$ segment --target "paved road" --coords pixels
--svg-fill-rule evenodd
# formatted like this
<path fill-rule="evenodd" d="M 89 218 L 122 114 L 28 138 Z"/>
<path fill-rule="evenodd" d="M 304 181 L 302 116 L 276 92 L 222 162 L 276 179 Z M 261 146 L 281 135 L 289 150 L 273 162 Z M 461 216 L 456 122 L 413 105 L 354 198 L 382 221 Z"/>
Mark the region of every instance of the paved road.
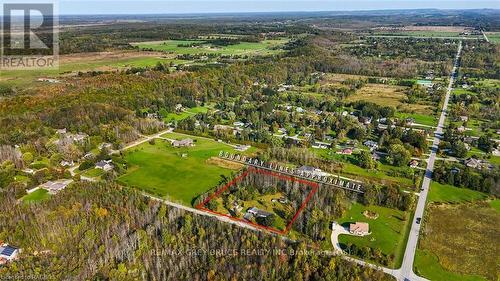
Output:
<path fill-rule="evenodd" d="M 394 277 L 401 281 L 406 280 L 426 280 L 416 275 L 413 271 L 413 266 L 421 225 L 416 223 L 416 218 L 422 218 L 423 216 L 433 172 L 436 158 L 436 154 L 443 131 L 447 114 L 447 109 L 453 84 L 459 65 L 459 60 L 462 47 L 462 42 L 460 42 L 454 64 L 443 106 L 437 129 L 434 134 L 434 139 L 429 158 L 427 162 L 427 166 L 422 185 L 422 190 L 420 194 L 410 232 L 403 260 L 402 266 L 398 273 L 400 273 Z"/>

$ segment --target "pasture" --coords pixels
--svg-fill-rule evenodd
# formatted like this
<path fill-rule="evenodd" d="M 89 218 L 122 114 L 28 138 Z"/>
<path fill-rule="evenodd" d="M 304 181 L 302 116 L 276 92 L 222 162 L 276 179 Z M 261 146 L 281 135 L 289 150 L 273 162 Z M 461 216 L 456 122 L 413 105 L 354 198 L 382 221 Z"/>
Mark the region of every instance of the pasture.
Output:
<path fill-rule="evenodd" d="M 432 107 L 428 105 L 415 103 L 411 104 L 405 102 L 406 96 L 405 92 L 406 87 L 381 84 L 368 84 L 357 91 L 355 94 L 348 97 L 347 101 L 353 102 L 358 101 L 368 101 L 383 106 L 390 106 L 396 108 L 401 112 L 408 112 L 422 114 L 432 114 Z"/>
<path fill-rule="evenodd" d="M 209 54 L 222 55 L 254 56 L 259 55 L 272 55 L 282 52 L 281 47 L 290 40 L 286 39 L 277 39 L 275 40 L 264 40 L 260 42 L 242 42 L 239 44 L 224 46 L 217 46 L 210 44 L 204 44 L 205 40 L 173 40 L 148 42 L 132 43 L 132 45 L 137 46 L 142 49 L 166 52 L 181 55 Z M 188 46 L 191 44 L 201 44 L 196 46 Z"/>
<path fill-rule="evenodd" d="M 189 137 L 195 141 L 195 146 L 191 147 L 176 148 L 172 147 L 169 141 L 157 140 L 154 145 L 147 143 L 142 144 L 125 152 L 124 159 L 128 166 L 128 171 L 117 179 L 119 183 L 145 191 L 150 194 L 177 201 L 185 205 L 191 205 L 194 198 L 212 188 L 218 186 L 226 178 L 236 171 L 214 164 L 209 159 L 216 157 L 221 150 L 235 152 L 233 148 L 225 144 L 208 139 L 171 133 L 161 136 L 170 139 L 184 139 Z"/>

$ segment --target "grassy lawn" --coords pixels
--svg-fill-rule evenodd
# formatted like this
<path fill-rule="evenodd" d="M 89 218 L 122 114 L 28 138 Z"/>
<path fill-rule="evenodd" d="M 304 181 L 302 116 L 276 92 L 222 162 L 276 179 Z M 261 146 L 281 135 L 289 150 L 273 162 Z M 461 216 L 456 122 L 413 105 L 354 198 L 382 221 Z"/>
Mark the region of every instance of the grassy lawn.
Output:
<path fill-rule="evenodd" d="M 186 110 L 178 114 L 176 113 L 169 113 L 164 119 L 165 122 L 180 121 L 185 119 L 191 116 L 194 116 L 199 113 L 207 113 L 209 109 L 210 109 L 214 106 L 212 105 L 209 105 L 205 106 L 200 106 L 186 109 Z"/>
<path fill-rule="evenodd" d="M 82 175 L 86 177 L 94 178 L 102 176 L 104 173 L 105 172 L 101 169 L 93 168 L 92 169 L 86 170 Z"/>
<path fill-rule="evenodd" d="M 468 202 L 476 200 L 485 199 L 488 195 L 484 193 L 465 188 L 461 188 L 455 187 L 451 185 L 445 185 L 432 181 L 428 199 L 429 202 L 450 203 L 455 203 Z"/>
<path fill-rule="evenodd" d="M 231 55 L 267 55 L 276 54 L 282 52 L 279 48 L 289 41 L 288 39 L 279 39 L 275 40 L 264 40 L 260 42 L 241 42 L 240 44 L 225 46 L 213 46 L 209 44 L 203 44 L 200 46 L 193 47 L 185 46 L 179 46 L 196 43 L 203 43 L 205 40 L 173 40 L 148 42 L 134 43 L 137 46 L 142 49 L 151 49 L 157 51 L 164 51 L 179 54 L 208 54 Z"/>
<path fill-rule="evenodd" d="M 423 250 L 417 250 L 415 258 L 415 272 L 419 275 L 423 276 L 431 280 L 448 281 L 454 281 L 458 280 L 467 281 L 485 281 L 488 280 L 479 276 L 465 275 L 447 271 L 440 265 L 438 257 L 429 251 Z"/>
<path fill-rule="evenodd" d="M 25 203 L 29 203 L 38 202 L 49 199 L 50 197 L 50 195 L 47 190 L 43 189 L 39 189 L 35 191 L 22 197 L 21 200 Z"/>
<path fill-rule="evenodd" d="M 498 261 L 498 233 L 500 233 L 500 214 L 485 201 L 453 205 L 446 204 L 440 205 L 431 204 L 428 208 L 417 253 L 415 267 L 417 272 L 424 277 L 433 280 L 497 280 L 500 269 Z"/>
<path fill-rule="evenodd" d="M 219 151 L 223 150 L 230 152 L 234 152 L 233 148 L 225 144 L 207 139 L 188 136 L 196 141 L 194 147 L 178 148 L 173 148 L 169 142 L 157 140 L 155 146 L 147 143 L 138 146 L 127 151 L 124 157 L 129 166 L 127 173 L 118 178 L 120 183 L 131 186 L 162 197 L 170 197 L 171 199 L 179 201 L 186 205 L 191 205 L 194 198 L 210 189 L 219 185 L 223 176 L 227 177 L 231 175 L 232 170 L 207 163 L 207 160 L 218 155 Z M 183 139 L 189 137 L 187 136 L 174 133 L 170 133 L 163 136 L 170 139 Z M 181 156 L 186 153 L 186 157 Z"/>
<path fill-rule="evenodd" d="M 328 160 L 341 161 L 343 165 L 341 176 L 352 177 L 358 177 L 369 178 L 377 181 L 383 183 L 397 183 L 404 186 L 409 188 L 413 185 L 413 181 L 414 180 L 402 177 L 389 176 L 387 173 L 391 171 L 396 171 L 406 169 L 406 167 L 396 167 L 379 162 L 377 170 L 368 170 L 363 168 L 356 165 L 358 161 L 355 155 L 340 155 L 335 153 L 330 150 L 323 149 L 309 148 L 319 156 L 323 158 Z"/>
<path fill-rule="evenodd" d="M 359 247 L 364 247 L 379 248 L 381 252 L 387 255 L 394 255 L 394 262 L 391 267 L 397 267 L 401 264 L 409 228 L 407 227 L 411 221 L 411 214 L 403 211 L 377 206 L 365 206 L 358 203 L 354 203 L 351 208 L 338 222 L 341 224 L 357 222 L 365 222 L 369 223 L 370 231 L 373 234 L 363 237 L 359 237 L 347 235 L 339 235 L 339 242 L 342 244 L 352 243 Z M 369 219 L 362 214 L 366 210 L 377 213 L 378 219 Z"/>
<path fill-rule="evenodd" d="M 401 119 L 412 118 L 415 120 L 415 123 L 421 124 L 429 126 L 436 126 L 438 122 L 438 118 L 434 115 L 432 114 L 428 114 L 408 113 L 403 113 L 397 112 L 395 116 Z"/>

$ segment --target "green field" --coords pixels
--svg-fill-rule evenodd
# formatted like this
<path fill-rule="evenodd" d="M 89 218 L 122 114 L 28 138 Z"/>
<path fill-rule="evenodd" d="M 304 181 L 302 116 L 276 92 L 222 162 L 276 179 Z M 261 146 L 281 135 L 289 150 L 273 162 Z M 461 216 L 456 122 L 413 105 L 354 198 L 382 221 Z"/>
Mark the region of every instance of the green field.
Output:
<path fill-rule="evenodd" d="M 415 123 L 422 124 L 428 126 L 436 126 L 438 122 L 438 118 L 436 116 L 432 115 L 423 114 L 411 113 L 403 113 L 397 112 L 395 116 L 401 119 L 412 118 L 415 120 Z"/>
<path fill-rule="evenodd" d="M 39 202 L 47 199 L 50 198 L 50 195 L 47 190 L 43 189 L 39 189 L 35 191 L 22 197 L 21 199 L 23 202 L 28 203 Z"/>
<path fill-rule="evenodd" d="M 411 221 L 411 216 L 408 212 L 377 206 L 365 206 L 358 203 L 354 203 L 351 208 L 342 218 L 337 221 L 340 224 L 359 222 L 365 222 L 369 223 L 371 235 L 361 237 L 346 235 L 339 235 L 339 243 L 343 244 L 352 243 L 359 247 L 368 247 L 380 249 L 383 254 L 390 255 L 394 255 L 394 262 L 391 266 L 395 268 L 401 264 L 406 244 L 407 235 L 409 230 L 408 226 Z M 370 219 L 364 216 L 362 212 L 366 210 L 377 213 L 378 219 Z"/>
<path fill-rule="evenodd" d="M 248 42 L 242 42 L 239 44 L 219 47 L 208 44 L 204 44 L 196 47 L 191 47 L 179 46 L 182 45 L 197 43 L 203 43 L 203 40 L 171 40 L 159 42 L 158 41 L 152 42 L 133 43 L 141 49 L 150 49 L 156 51 L 163 51 L 178 54 L 185 54 L 189 55 L 200 54 L 236 55 L 247 55 L 251 56 L 258 55 L 269 55 L 281 53 L 280 47 L 289 41 L 288 39 L 280 39 L 278 40 L 264 40 L 258 43 Z"/>
<path fill-rule="evenodd" d="M 417 250 L 415 258 L 415 272 L 419 275 L 423 276 L 433 281 L 458 281 L 456 280 L 465 281 L 485 281 L 488 280 L 479 276 L 465 275 L 447 271 L 440 265 L 438 257 L 431 252 L 426 250 Z"/>
<path fill-rule="evenodd" d="M 388 173 L 392 171 L 402 171 L 408 167 L 397 167 L 385 164 L 379 162 L 376 170 L 368 170 L 357 165 L 358 161 L 355 155 L 340 155 L 335 153 L 330 150 L 322 149 L 310 148 L 310 150 L 316 153 L 316 154 L 324 159 L 329 160 L 338 161 L 342 162 L 342 168 L 341 175 L 348 177 L 359 177 L 368 178 L 385 184 L 390 183 L 396 183 L 408 188 L 413 185 L 413 180 L 408 178 L 402 177 L 389 176 Z"/>
<path fill-rule="evenodd" d="M 165 122 L 180 121 L 192 116 L 194 116 L 199 113 L 207 113 L 209 109 L 210 109 L 214 106 L 212 105 L 209 105 L 205 106 L 200 106 L 191 108 L 187 108 L 185 111 L 178 113 L 180 114 L 174 113 L 169 113 L 164 119 Z"/>
<path fill-rule="evenodd" d="M 102 176 L 104 173 L 105 172 L 101 169 L 93 168 L 92 169 L 86 170 L 82 175 L 86 177 L 94 178 Z"/>
<path fill-rule="evenodd" d="M 471 201 L 485 199 L 488 195 L 484 193 L 465 188 L 460 188 L 449 185 L 444 185 L 433 181 L 431 184 L 428 200 L 429 202 L 450 203 L 454 203 L 469 202 Z"/>
<path fill-rule="evenodd" d="M 178 201 L 186 205 L 191 205 L 194 198 L 210 189 L 219 185 L 223 176 L 227 177 L 231 175 L 232 170 L 207 163 L 208 159 L 217 155 L 222 150 L 230 152 L 235 152 L 233 148 L 225 144 L 211 140 L 202 138 L 188 136 L 195 141 L 195 146 L 186 148 L 173 148 L 168 141 L 163 141 L 157 140 L 155 145 L 145 143 L 125 152 L 124 158 L 129 166 L 128 171 L 118 179 L 120 183 L 140 189 L 152 194 Z M 183 139 L 189 137 L 187 136 L 173 133 L 169 133 L 162 136 L 171 139 Z M 181 156 L 186 153 L 185 157 Z"/>
<path fill-rule="evenodd" d="M 160 62 L 167 64 L 171 62 L 178 63 L 181 61 L 177 60 L 158 57 L 145 56 L 136 56 L 138 57 L 111 59 L 107 59 L 97 60 L 90 58 L 86 61 L 65 62 L 62 58 L 58 69 L 19 70 L 3 71 L 0 72 L 0 83 L 13 86 L 29 85 L 34 84 L 37 78 L 44 77 L 55 77 L 72 72 L 85 71 L 89 71 L 97 69 L 101 67 L 107 67 L 117 69 L 123 69 L 131 67 L 140 67 L 153 66 Z"/>
<path fill-rule="evenodd" d="M 487 36 L 490 41 L 491 42 L 496 44 L 500 44 L 500 32 L 487 32 L 486 34 Z"/>

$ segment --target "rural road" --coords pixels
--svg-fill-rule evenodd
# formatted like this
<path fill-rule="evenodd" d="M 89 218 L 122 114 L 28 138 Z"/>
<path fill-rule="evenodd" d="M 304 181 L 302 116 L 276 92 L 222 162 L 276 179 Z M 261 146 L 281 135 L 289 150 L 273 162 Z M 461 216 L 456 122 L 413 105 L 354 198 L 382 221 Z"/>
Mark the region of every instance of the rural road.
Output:
<path fill-rule="evenodd" d="M 413 271 L 413 267 L 421 225 L 416 223 L 416 218 L 421 218 L 423 217 L 433 172 L 438 148 L 443 131 L 447 114 L 447 109 L 453 85 L 459 65 L 459 60 L 462 47 L 462 42 L 460 42 L 454 64 L 442 109 L 437 129 L 434 134 L 434 139 L 430 155 L 427 162 L 427 166 L 424 178 L 422 183 L 422 187 L 416 209 L 404 255 L 402 266 L 395 277 L 401 281 L 412 280 L 427 280 L 416 275 Z"/>

